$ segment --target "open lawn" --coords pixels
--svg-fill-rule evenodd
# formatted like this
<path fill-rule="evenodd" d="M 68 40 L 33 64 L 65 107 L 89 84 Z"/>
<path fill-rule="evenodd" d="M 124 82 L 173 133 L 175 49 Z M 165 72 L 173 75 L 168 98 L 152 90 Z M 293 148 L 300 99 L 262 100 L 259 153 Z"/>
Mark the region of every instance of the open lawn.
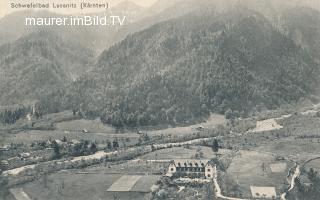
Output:
<path fill-rule="evenodd" d="M 272 153 L 286 157 L 292 158 L 292 159 L 303 162 L 304 161 L 308 159 L 320 156 L 319 151 L 320 153 L 320 144 L 316 141 L 311 142 L 311 139 L 298 139 L 290 137 L 286 138 L 280 139 L 271 143 L 271 142 L 264 144 L 254 150 L 256 150 L 263 151 Z"/>
<path fill-rule="evenodd" d="M 311 138 L 319 138 L 320 124 L 320 117 L 307 115 L 299 114 L 295 114 L 297 115 L 292 115 L 292 117 L 283 119 L 282 120 L 278 120 L 278 124 L 279 123 L 284 127 L 281 133 L 281 134 L 285 134 L 296 137 Z"/>
<path fill-rule="evenodd" d="M 66 121 L 58 123 L 55 126 L 57 130 L 66 131 L 81 131 L 85 129 L 89 132 L 93 132 L 95 133 L 102 132 L 115 133 L 117 132 L 116 129 L 111 126 L 106 125 L 102 123 L 99 119 L 94 120 L 90 120 L 80 119 L 78 120 Z"/>
<path fill-rule="evenodd" d="M 95 141 L 99 143 L 102 143 L 109 139 L 110 140 L 114 139 L 115 138 L 121 139 L 122 138 L 124 139 L 129 138 L 130 142 L 130 144 L 135 144 L 138 140 L 139 136 L 136 134 L 119 134 L 97 133 L 93 133 L 71 132 L 67 132 L 56 130 L 31 130 L 27 131 L 23 131 L 16 134 L 8 134 L 4 139 L 4 143 L 8 144 L 13 143 L 19 143 L 30 144 L 35 141 L 46 141 L 50 139 L 60 139 L 60 140 L 65 136 L 66 136 L 68 140 L 76 139 L 77 140 L 84 140 Z"/>
<path fill-rule="evenodd" d="M 80 117 L 76 116 L 74 116 L 71 111 L 67 110 L 62 112 L 49 114 L 45 115 L 41 118 L 37 119 L 33 117 L 28 119 L 27 117 L 19 119 L 15 124 L 9 125 L 0 124 L 0 129 L 5 130 L 9 130 L 28 129 L 49 130 L 53 130 L 55 124 L 60 122 L 74 120 Z"/>
<path fill-rule="evenodd" d="M 270 166 L 271 172 L 276 173 L 282 173 L 286 171 L 287 169 L 287 163 L 283 162 L 278 162 L 280 163 L 274 163 L 270 164 Z"/>
<path fill-rule="evenodd" d="M 140 159 L 147 160 L 162 160 L 181 159 L 194 159 L 196 154 L 199 154 L 199 152 L 202 152 L 202 157 L 200 158 L 206 159 L 210 159 L 215 157 L 215 153 L 212 150 L 212 148 L 203 146 L 190 146 L 189 148 L 183 147 L 177 147 L 165 149 L 158 150 L 142 156 L 141 155 Z"/>
<path fill-rule="evenodd" d="M 103 124 L 99 119 L 93 120 L 78 119 L 74 116 L 73 116 L 71 111 L 66 111 L 64 112 L 46 115 L 41 119 L 33 119 L 30 121 L 23 119 L 15 125 L 22 127 L 27 124 L 28 126 L 33 123 L 35 127 L 31 127 L 31 126 L 23 131 L 13 134 L 4 134 L 7 136 L 1 138 L 0 144 L 20 143 L 29 144 L 35 141 L 45 141 L 49 139 L 62 139 L 65 135 L 70 140 L 74 139 L 81 140 L 97 141 L 99 143 L 104 143 L 107 139 L 112 140 L 115 138 L 130 140 L 129 144 L 136 144 L 140 136 L 136 132 L 128 130 L 118 130 L 108 125 Z M 156 130 L 149 130 L 145 132 L 150 136 L 170 135 L 177 136 L 195 134 L 200 126 L 203 130 L 217 127 L 219 125 L 224 125 L 226 121 L 223 115 L 212 114 L 210 118 L 206 122 L 184 127 L 179 127 Z M 86 133 L 82 131 L 86 129 Z M 37 130 L 30 130 L 32 129 L 39 129 Z"/>
<path fill-rule="evenodd" d="M 207 120 L 206 122 L 200 123 L 194 125 L 182 127 L 166 128 L 168 129 L 155 130 L 147 131 L 150 136 L 155 135 L 157 136 L 162 135 L 166 135 L 179 136 L 188 135 L 196 132 L 198 128 L 201 128 L 205 130 L 216 128 L 220 125 L 224 125 L 226 124 L 226 120 L 224 116 L 224 115 L 215 114 L 211 114 L 211 115 Z"/>
<path fill-rule="evenodd" d="M 262 153 L 253 151 L 240 151 L 240 154 L 234 157 L 231 164 L 227 170 L 227 174 L 237 183 L 239 184 L 240 188 L 244 197 L 250 198 L 252 197 L 251 192 L 250 186 L 261 187 L 274 187 L 278 195 L 283 187 L 286 183 L 287 167 L 285 170 L 281 169 L 282 172 L 278 172 L 276 173 L 271 170 L 270 166 L 278 164 L 275 160 L 275 157 L 269 154 Z M 285 162 L 283 161 L 278 163 L 279 164 Z"/>
<path fill-rule="evenodd" d="M 74 199 L 85 200 L 90 199 L 94 200 L 96 199 L 105 198 L 107 188 L 111 186 L 121 175 L 113 174 L 82 174 L 76 173 L 76 171 L 68 172 L 61 172 L 52 174 L 45 178 L 40 179 L 40 180 L 25 184 L 24 191 L 33 199 L 45 199 L 49 200 L 64 199 Z"/>
<path fill-rule="evenodd" d="M 83 173 L 82 174 L 80 169 L 76 171 L 66 171 L 53 174 L 50 175 L 46 178 L 42 178 L 39 180 L 30 183 L 26 183 L 23 188 L 26 193 L 33 199 L 38 199 L 55 200 L 59 199 L 68 200 L 88 200 L 113 199 L 117 196 L 117 199 L 126 200 L 142 200 L 149 194 L 141 192 L 108 192 L 107 189 L 123 175 L 119 174 Z"/>
<path fill-rule="evenodd" d="M 121 163 L 108 165 L 102 164 L 89 167 L 85 169 L 86 172 L 93 173 L 109 173 L 130 174 L 136 174 L 143 175 L 156 173 L 154 174 L 162 174 L 169 164 L 169 162 L 158 162 L 160 163 L 153 162 L 149 162 L 141 160 L 132 160 Z"/>
<path fill-rule="evenodd" d="M 115 138 L 131 140 L 128 144 L 135 144 L 138 140 L 139 136 L 137 133 L 129 131 L 122 132 L 117 130 L 111 126 L 105 125 L 98 120 L 91 120 L 77 119 L 78 117 L 74 116 L 71 111 L 65 111 L 63 112 L 45 115 L 39 119 L 32 118 L 31 120 L 26 119 L 20 119 L 16 124 L 8 126 L 0 126 L 1 133 L 3 132 L 5 136 L 0 136 L 0 144 L 20 143 L 29 144 L 35 141 L 45 141 L 49 139 L 61 139 L 65 136 L 70 140 L 74 139 L 81 140 L 87 140 L 91 141 L 104 142 L 108 139 L 111 140 Z M 10 133 L 8 132 L 13 129 L 16 129 L 15 133 Z M 87 130 L 86 134 L 83 130 Z M 31 126 L 33 123 L 33 127 Z"/>

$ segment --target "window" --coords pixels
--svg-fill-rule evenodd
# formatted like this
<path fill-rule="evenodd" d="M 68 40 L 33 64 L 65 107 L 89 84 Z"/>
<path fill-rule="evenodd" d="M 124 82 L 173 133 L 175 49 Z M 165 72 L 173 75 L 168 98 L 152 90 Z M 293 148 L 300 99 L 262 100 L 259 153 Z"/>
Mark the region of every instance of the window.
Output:
<path fill-rule="evenodd" d="M 171 171 L 174 171 L 174 168 L 171 168 Z"/>
<path fill-rule="evenodd" d="M 208 172 L 210 172 L 210 169 L 207 169 Z"/>
<path fill-rule="evenodd" d="M 206 176 L 211 177 L 211 175 L 209 174 Z"/>

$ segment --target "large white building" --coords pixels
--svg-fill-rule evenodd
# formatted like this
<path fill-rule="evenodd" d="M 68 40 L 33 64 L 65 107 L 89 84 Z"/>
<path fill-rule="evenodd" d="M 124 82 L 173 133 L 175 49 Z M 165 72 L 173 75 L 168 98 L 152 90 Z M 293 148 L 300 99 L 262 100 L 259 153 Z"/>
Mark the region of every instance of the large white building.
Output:
<path fill-rule="evenodd" d="M 193 174 L 204 175 L 205 177 L 206 178 L 211 179 L 214 175 L 214 174 L 216 167 L 215 163 L 209 160 L 186 159 L 178 159 L 176 160 L 172 160 L 170 164 L 169 165 L 166 175 L 170 177 L 176 174 L 180 175 L 178 174 L 184 175 Z"/>

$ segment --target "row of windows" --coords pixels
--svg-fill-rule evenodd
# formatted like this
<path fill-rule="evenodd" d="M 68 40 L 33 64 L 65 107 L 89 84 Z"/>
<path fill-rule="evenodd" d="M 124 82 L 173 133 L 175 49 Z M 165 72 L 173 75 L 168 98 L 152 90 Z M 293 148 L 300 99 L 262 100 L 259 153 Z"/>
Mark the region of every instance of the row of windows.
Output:
<path fill-rule="evenodd" d="M 186 167 L 187 168 L 183 167 L 179 167 L 175 169 L 177 170 L 175 171 L 194 171 L 198 172 L 196 171 L 200 172 L 204 172 L 206 170 L 204 168 Z M 208 172 L 212 171 L 210 170 L 212 169 L 207 169 Z M 171 171 L 174 171 L 174 168 L 171 168 Z"/>
<path fill-rule="evenodd" d="M 183 166 L 186 167 L 193 167 L 193 165 L 192 163 L 184 163 Z M 196 167 L 205 167 L 205 164 L 203 163 L 201 163 L 201 166 L 198 165 L 200 164 L 196 163 L 194 165 Z M 182 164 L 180 162 L 176 165 L 178 165 L 178 167 L 182 167 Z"/>

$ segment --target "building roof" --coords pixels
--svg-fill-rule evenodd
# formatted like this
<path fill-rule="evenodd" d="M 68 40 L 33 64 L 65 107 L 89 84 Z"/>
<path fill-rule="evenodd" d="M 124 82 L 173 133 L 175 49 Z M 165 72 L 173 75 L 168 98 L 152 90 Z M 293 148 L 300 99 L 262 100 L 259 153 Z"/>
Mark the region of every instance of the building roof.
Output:
<path fill-rule="evenodd" d="M 213 163 L 208 160 L 200 159 L 202 160 L 192 159 L 175 159 L 177 160 L 173 160 L 172 159 L 171 164 L 173 164 L 177 167 L 204 167 L 208 165 L 213 165 Z"/>

